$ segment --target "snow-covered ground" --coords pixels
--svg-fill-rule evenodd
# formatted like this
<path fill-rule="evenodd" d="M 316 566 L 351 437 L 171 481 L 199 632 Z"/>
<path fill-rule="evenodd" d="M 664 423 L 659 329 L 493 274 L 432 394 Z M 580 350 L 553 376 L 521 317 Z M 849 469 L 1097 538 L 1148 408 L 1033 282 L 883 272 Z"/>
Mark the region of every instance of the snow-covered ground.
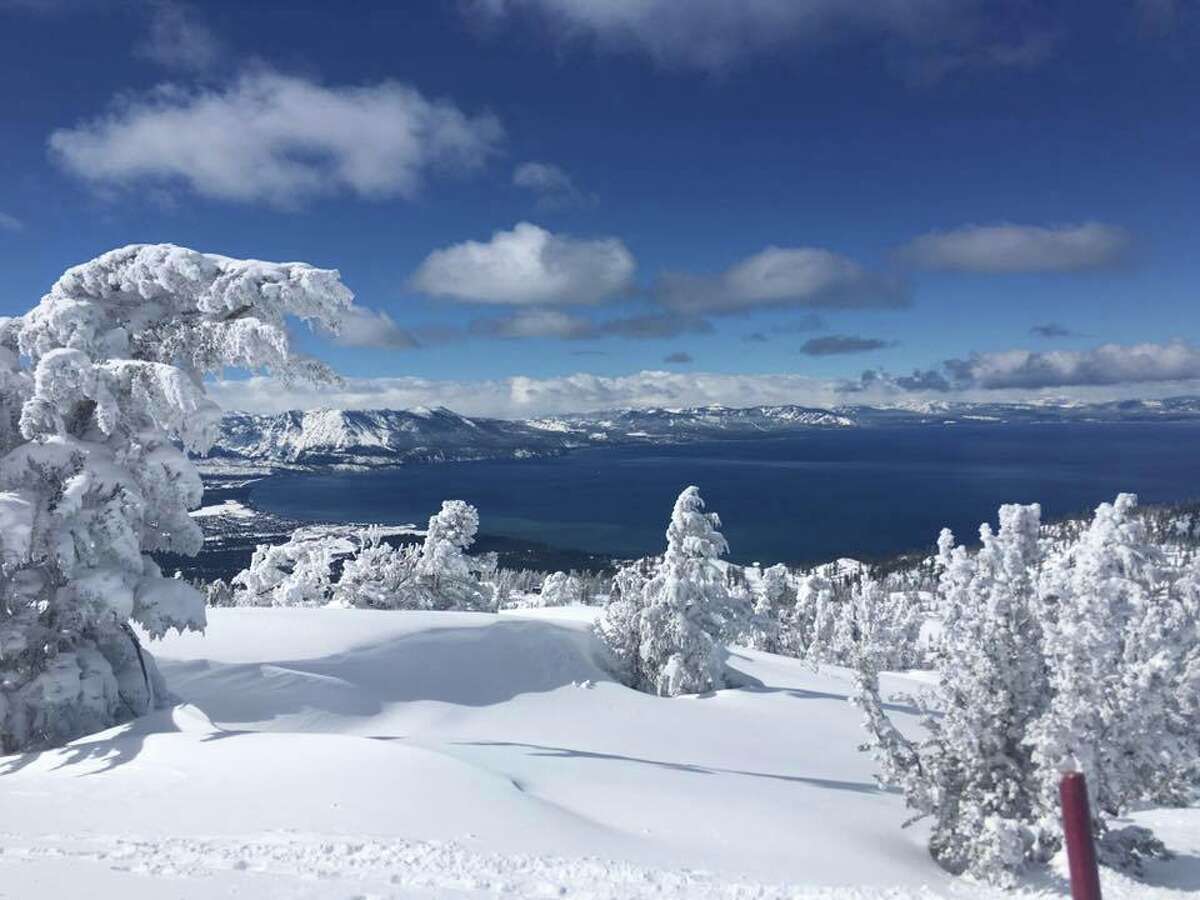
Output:
<path fill-rule="evenodd" d="M 631 692 L 606 676 L 588 626 L 594 610 L 570 608 L 487 614 L 308 609 L 212 609 L 208 634 L 172 637 L 153 648 L 181 705 L 53 752 L 0 758 L 0 897 L 489 897 L 709 897 L 990 896 L 992 892 L 946 876 L 925 853 L 922 828 L 900 829 L 906 814 L 901 797 L 874 787 L 871 761 L 854 749 L 862 739 L 858 711 L 847 702 L 849 679 L 841 669 L 814 671 L 799 661 L 736 649 L 730 662 L 744 686 L 708 696 L 664 699 Z M 1200 810 L 1145 813 L 1181 858 L 1151 867 L 1146 885 L 1106 873 L 1106 896 L 1178 896 L 1200 889 Z M 1064 882 L 1050 878 L 1039 889 L 1061 894 Z M 890 689 L 917 686 L 896 676 Z"/>
<path fill-rule="evenodd" d="M 220 503 L 202 507 L 189 513 L 193 518 L 226 517 L 246 519 L 253 518 L 256 514 L 254 510 L 238 500 L 228 499 Z"/>

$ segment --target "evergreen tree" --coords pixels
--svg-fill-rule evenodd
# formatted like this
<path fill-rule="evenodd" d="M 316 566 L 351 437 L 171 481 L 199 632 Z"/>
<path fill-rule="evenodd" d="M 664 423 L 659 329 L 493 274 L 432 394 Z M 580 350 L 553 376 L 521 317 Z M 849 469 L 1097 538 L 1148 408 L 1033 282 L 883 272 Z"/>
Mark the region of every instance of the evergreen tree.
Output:
<path fill-rule="evenodd" d="M 64 273 L 34 309 L 20 318 L 0 320 L 0 749 L 8 751 L 57 743 L 138 715 L 162 701 L 164 692 L 150 655 L 135 642 L 131 621 L 156 638 L 170 629 L 201 629 L 205 622 L 203 595 L 185 581 L 164 577 L 148 555 L 156 550 L 195 555 L 204 537 L 187 513 L 201 502 L 202 483 L 184 451 L 205 451 L 215 436 L 219 410 L 205 397 L 204 376 L 232 367 L 269 370 L 283 377 L 328 377 L 325 367 L 292 353 L 284 320 L 289 315 L 335 330 L 352 297 L 333 272 L 304 265 L 235 260 L 168 245 L 137 245 L 110 252 Z"/>
<path fill-rule="evenodd" d="M 644 586 L 639 655 L 639 679 L 641 687 L 665 697 L 722 688 L 724 651 L 718 640 L 730 618 L 730 606 L 724 575 L 716 560 L 728 551 L 728 545 L 718 530 L 721 522 L 715 513 L 704 513 L 704 502 L 697 487 L 689 486 L 678 496 L 667 532 L 667 549 L 659 569 Z"/>

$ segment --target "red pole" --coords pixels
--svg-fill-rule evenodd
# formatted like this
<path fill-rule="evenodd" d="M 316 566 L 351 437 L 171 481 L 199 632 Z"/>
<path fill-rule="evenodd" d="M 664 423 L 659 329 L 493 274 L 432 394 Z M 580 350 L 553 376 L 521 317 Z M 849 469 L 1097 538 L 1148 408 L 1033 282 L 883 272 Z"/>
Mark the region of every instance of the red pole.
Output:
<path fill-rule="evenodd" d="M 1068 772 L 1063 775 L 1060 787 L 1064 831 L 1069 867 L 1072 900 L 1101 900 L 1099 874 L 1092 832 L 1092 827 L 1085 777 L 1081 772 Z"/>

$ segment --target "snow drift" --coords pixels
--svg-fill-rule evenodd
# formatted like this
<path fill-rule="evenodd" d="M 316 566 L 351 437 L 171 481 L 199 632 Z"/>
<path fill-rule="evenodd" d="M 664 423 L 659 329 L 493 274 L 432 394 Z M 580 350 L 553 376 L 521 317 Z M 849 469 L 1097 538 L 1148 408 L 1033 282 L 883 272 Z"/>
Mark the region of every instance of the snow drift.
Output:
<path fill-rule="evenodd" d="M 4 811 L 0 885 L 16 897 L 70 893 L 130 897 L 242 895 L 259 897 L 436 896 L 716 897 L 877 896 L 884 891 L 974 896 L 988 893 L 948 877 L 927 855 L 924 830 L 899 828 L 907 814 L 900 796 L 875 787 L 871 759 L 854 751 L 863 738 L 847 672 L 735 648 L 729 679 L 742 686 L 697 697 L 665 699 L 624 689 L 606 674 L 602 647 L 591 634 L 592 609 L 569 607 L 502 615 L 321 609 L 211 609 L 208 635 L 175 635 L 153 646 L 165 676 L 183 704 L 54 750 L 0 759 L 0 806 Z M 1200 851 L 1200 821 L 1191 810 L 1156 813 L 1155 827 L 1184 854 Z M 1190 856 L 1149 869 L 1153 885 L 1200 888 L 1200 865 Z M 1107 896 L 1153 891 L 1106 872 Z M 893 705 L 891 712 L 901 724 L 913 722 L 910 711 Z M 917 683 L 884 677 L 892 692 Z"/>

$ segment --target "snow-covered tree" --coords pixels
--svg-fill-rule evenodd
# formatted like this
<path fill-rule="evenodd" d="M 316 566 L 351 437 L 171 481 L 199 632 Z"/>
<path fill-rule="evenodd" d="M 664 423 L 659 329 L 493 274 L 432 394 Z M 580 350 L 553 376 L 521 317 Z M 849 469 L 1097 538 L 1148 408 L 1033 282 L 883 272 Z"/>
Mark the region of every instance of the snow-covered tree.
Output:
<path fill-rule="evenodd" d="M 822 609 L 827 611 L 828 637 L 811 645 L 809 656 L 814 660 L 842 665 L 856 665 L 867 657 L 879 670 L 895 670 L 913 668 L 918 661 L 918 640 L 922 618 L 920 609 L 906 592 L 889 592 L 876 580 L 865 576 L 855 586 L 847 598 L 839 602 L 826 602 Z"/>
<path fill-rule="evenodd" d="M 795 603 L 796 593 L 787 567 L 780 563 L 762 570 L 754 590 L 753 607 L 745 637 L 752 648 L 774 653 L 783 652 L 786 641 L 785 634 L 787 629 L 786 622 Z"/>
<path fill-rule="evenodd" d="M 333 592 L 333 566 L 337 551 L 331 541 L 319 538 L 299 539 L 293 538 L 286 543 L 274 545 L 262 544 L 257 546 L 248 567 L 233 577 L 234 604 L 244 606 L 324 606 L 331 600 Z"/>
<path fill-rule="evenodd" d="M 440 511 L 430 518 L 427 533 L 416 568 L 417 574 L 423 587 L 429 594 L 430 609 L 494 610 L 494 598 L 481 585 L 465 552 L 474 542 L 479 523 L 478 512 L 473 506 L 463 500 L 448 500 L 443 503 Z"/>
<path fill-rule="evenodd" d="M 1027 740 L 1032 724 L 1044 709 L 1049 688 L 1044 662 L 1037 587 L 1041 556 L 1038 540 L 1040 507 L 1007 505 L 1000 508 L 998 533 L 985 524 L 979 529 L 982 546 L 975 554 L 955 545 L 950 531 L 944 530 L 939 539 L 939 606 L 946 631 L 937 691 L 927 702 L 934 711 L 924 717 L 925 739 L 910 744 L 888 720 L 879 692 L 877 662 L 866 655 L 860 660 L 858 701 L 866 713 L 872 744 L 883 766 L 883 780 L 902 789 L 911 808 L 933 819 L 929 851 L 946 870 L 1004 882 L 1028 860 L 1043 859 L 1054 847 L 1054 836 L 1041 829 L 1041 795 L 1034 773 L 1033 749 Z"/>
<path fill-rule="evenodd" d="M 728 551 L 717 514 L 704 512 L 704 502 L 695 486 L 686 488 L 676 501 L 667 533 L 667 551 L 653 573 L 642 583 L 636 600 L 632 595 L 637 579 L 632 572 L 618 574 L 614 595 L 597 624 L 597 633 L 627 669 L 626 674 L 633 687 L 664 696 L 699 692 L 723 687 L 724 650 L 720 638 L 740 622 L 730 601 L 723 571 L 716 561 Z"/>
<path fill-rule="evenodd" d="M 815 573 L 800 577 L 797 581 L 794 603 L 784 622 L 783 635 L 784 646 L 791 655 L 799 657 L 808 656 L 815 660 L 820 660 L 820 648 L 831 644 L 837 619 L 835 614 L 837 603 L 833 582 L 823 575 Z"/>
<path fill-rule="evenodd" d="M 1030 737 L 1040 769 L 1046 807 L 1053 809 L 1058 768 L 1066 761 L 1086 774 L 1095 812 L 1094 826 L 1102 851 L 1117 865 L 1137 865 L 1142 855 L 1162 853 L 1162 846 L 1143 829 L 1109 829 L 1106 818 L 1118 816 L 1142 799 L 1180 803 L 1189 799 L 1196 762 L 1195 723 L 1187 713 L 1189 667 L 1198 659 L 1196 620 L 1185 586 L 1171 591 L 1162 554 L 1147 541 L 1144 522 L 1135 516 L 1136 495 L 1120 494 L 1114 503 L 1099 505 L 1091 524 L 1073 546 L 1049 560 L 1043 580 L 1045 644 L 1052 698 Z"/>
<path fill-rule="evenodd" d="M 625 683 L 636 686 L 638 682 L 641 640 L 641 618 L 644 605 L 644 590 L 648 576 L 643 572 L 640 564 L 636 563 L 619 568 L 613 579 L 613 584 L 606 604 L 596 623 L 596 634 L 611 653 L 616 666 L 616 675 Z"/>
<path fill-rule="evenodd" d="M 911 807 L 934 819 L 930 850 L 946 869 L 1002 882 L 1028 864 L 1046 860 L 1061 844 L 1057 789 L 1063 767 L 1082 769 L 1093 793 L 1093 826 L 1105 862 L 1135 868 L 1146 854 L 1162 853 L 1162 846 L 1146 829 L 1112 823 L 1140 802 L 1184 802 L 1197 775 L 1198 600 L 1192 573 L 1164 567 L 1162 555 L 1147 542 L 1143 522 L 1134 517 L 1135 497 L 1121 494 L 1113 504 L 1101 504 L 1088 528 L 1039 540 L 1038 506 L 1002 506 L 998 534 L 984 525 L 977 553 L 955 546 L 949 531 L 939 538 L 940 576 L 936 601 L 945 632 L 938 648 L 938 689 L 925 699 L 925 739 L 910 742 L 889 721 L 880 698 L 877 661 L 867 656 L 860 660 L 858 697 L 886 781 L 902 788 Z"/>
<path fill-rule="evenodd" d="M 581 579 L 574 574 L 557 571 L 547 576 L 542 585 L 539 595 L 539 605 L 548 607 L 555 606 L 564 606 L 581 604 L 585 602 L 585 587 Z"/>
<path fill-rule="evenodd" d="M 420 558 L 420 547 L 415 544 L 404 544 L 396 548 L 384 541 L 382 529 L 370 527 L 357 535 L 357 552 L 345 561 L 333 593 L 334 602 L 339 606 L 384 609 L 422 608 L 420 599 L 423 595 L 417 585 L 417 564 Z"/>
<path fill-rule="evenodd" d="M 271 371 L 283 377 L 325 377 L 329 370 L 291 352 L 284 318 L 292 316 L 335 330 L 352 297 L 335 272 L 297 263 L 281 264 L 235 260 L 168 245 L 136 245 L 113 251 L 67 271 L 29 314 L 0 322 L 0 746 L 5 750 L 54 744 L 142 713 L 162 699 L 163 691 L 151 658 L 135 641 L 131 621 L 156 638 L 171 628 L 198 629 L 205 625 L 203 596 L 184 581 L 164 577 L 147 554 L 156 551 L 196 554 L 203 538 L 187 511 L 200 503 L 202 484 L 184 452 L 205 450 L 213 439 L 219 411 L 205 396 L 203 377 L 230 367 Z"/>

